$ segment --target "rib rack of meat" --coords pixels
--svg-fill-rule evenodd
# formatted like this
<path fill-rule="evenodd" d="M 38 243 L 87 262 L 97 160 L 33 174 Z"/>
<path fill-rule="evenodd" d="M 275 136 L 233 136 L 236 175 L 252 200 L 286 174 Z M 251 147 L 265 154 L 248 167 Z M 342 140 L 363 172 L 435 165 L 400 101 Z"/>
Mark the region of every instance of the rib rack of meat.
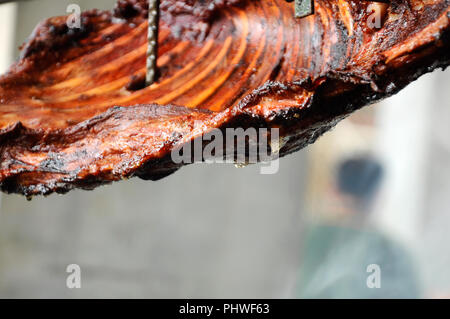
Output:
<path fill-rule="evenodd" d="M 18 193 L 30 196 L 55 192 L 64 193 L 75 188 L 92 189 L 100 185 L 135 176 L 155 180 L 165 177 L 182 167 L 171 160 L 170 151 L 216 128 L 251 127 L 279 128 L 283 141 L 280 151 L 282 156 L 296 151 L 313 142 L 354 110 L 394 94 L 421 75 L 437 68 L 444 68 L 450 63 L 450 0 L 391 0 L 389 4 L 352 0 L 314 0 L 315 14 L 302 19 L 295 19 L 293 3 L 283 0 L 218 0 L 212 1 L 162 0 L 159 42 L 158 81 L 145 88 L 145 62 L 147 31 L 147 2 L 143 0 L 120 0 L 112 12 L 95 10 L 82 13 L 80 29 L 67 28 L 67 17 L 50 18 L 38 25 L 22 49 L 20 58 L 0 80 L 0 183 L 2 191 Z M 380 17 L 380 25 L 374 27 L 367 22 L 371 19 L 370 5 Z"/>

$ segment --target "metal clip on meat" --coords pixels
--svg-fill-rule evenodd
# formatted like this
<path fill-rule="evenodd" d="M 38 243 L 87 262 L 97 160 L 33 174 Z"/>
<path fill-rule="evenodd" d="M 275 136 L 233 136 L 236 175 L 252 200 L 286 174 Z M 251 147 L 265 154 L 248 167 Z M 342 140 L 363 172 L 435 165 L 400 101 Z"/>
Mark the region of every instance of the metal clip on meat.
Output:
<path fill-rule="evenodd" d="M 295 16 L 297 18 L 302 18 L 313 14 L 314 12 L 314 0 L 295 0 Z M 382 2 L 387 3 L 390 1 L 388 0 L 372 0 L 370 1 L 377 2 Z M 285 0 L 288 2 L 293 2 L 294 0 Z"/>

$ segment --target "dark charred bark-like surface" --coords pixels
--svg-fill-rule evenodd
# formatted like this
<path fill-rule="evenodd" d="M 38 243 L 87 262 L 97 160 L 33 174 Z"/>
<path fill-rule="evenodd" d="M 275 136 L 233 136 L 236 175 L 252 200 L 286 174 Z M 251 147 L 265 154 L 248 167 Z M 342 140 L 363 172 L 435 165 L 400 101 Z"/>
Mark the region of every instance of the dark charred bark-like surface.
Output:
<path fill-rule="evenodd" d="M 171 150 L 189 142 L 215 128 L 251 126 L 280 128 L 283 142 L 280 154 L 286 155 L 308 145 L 350 113 L 358 108 L 394 94 L 421 75 L 450 63 L 450 0 L 392 0 L 390 5 L 352 0 L 315 0 L 315 15 L 299 20 L 294 18 L 294 6 L 284 0 L 229 0 L 213 1 L 169 0 L 161 1 L 162 12 L 158 63 L 159 81 L 145 89 L 142 85 L 145 73 L 146 31 L 146 0 L 120 0 L 113 12 L 91 11 L 83 13 L 81 29 L 69 29 L 66 25 L 67 17 L 50 18 L 39 25 L 23 48 L 20 60 L 0 80 L 0 182 L 2 191 L 21 193 L 28 196 L 56 192 L 63 193 L 75 188 L 92 189 L 99 185 L 135 176 L 157 180 L 180 168 L 169 159 Z M 369 6 L 380 11 L 382 18 L 381 28 L 371 28 Z"/>

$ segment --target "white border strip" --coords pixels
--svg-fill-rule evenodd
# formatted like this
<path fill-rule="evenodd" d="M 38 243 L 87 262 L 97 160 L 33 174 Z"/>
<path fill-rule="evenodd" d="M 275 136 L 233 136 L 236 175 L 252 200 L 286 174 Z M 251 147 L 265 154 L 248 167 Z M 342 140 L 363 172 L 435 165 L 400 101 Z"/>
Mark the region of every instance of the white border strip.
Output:
<path fill-rule="evenodd" d="M 14 52 L 15 34 L 14 30 L 16 21 L 16 3 L 9 3 L 5 4 L 0 4 L 0 37 L 1 41 L 0 60 L 0 74 L 3 74 L 9 67 L 13 59 Z"/>

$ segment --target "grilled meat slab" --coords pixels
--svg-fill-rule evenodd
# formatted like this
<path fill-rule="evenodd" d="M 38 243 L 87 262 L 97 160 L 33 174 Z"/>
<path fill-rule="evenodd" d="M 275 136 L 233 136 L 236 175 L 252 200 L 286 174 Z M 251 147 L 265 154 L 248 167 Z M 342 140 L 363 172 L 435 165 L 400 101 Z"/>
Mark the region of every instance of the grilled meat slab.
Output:
<path fill-rule="evenodd" d="M 356 109 L 392 95 L 423 74 L 440 67 L 444 68 L 450 63 L 450 0 L 392 0 L 389 5 L 355 0 L 315 0 L 315 14 L 304 19 L 294 19 L 294 5 L 283 0 L 218 0 L 214 1 L 170 0 L 161 1 L 161 23 L 159 40 L 158 81 L 145 88 L 145 62 L 147 26 L 147 2 L 140 0 L 120 0 L 111 12 L 94 10 L 82 13 L 80 29 L 67 27 L 67 17 L 50 18 L 38 25 L 22 49 L 20 58 L 0 80 L 0 187 L 2 191 L 29 195 L 64 193 L 75 188 L 92 189 L 100 185 L 135 176 L 156 180 L 168 175 L 182 166 L 171 161 L 170 151 L 216 128 L 254 127 L 279 128 L 283 141 L 280 156 L 297 151 L 311 143 Z"/>

